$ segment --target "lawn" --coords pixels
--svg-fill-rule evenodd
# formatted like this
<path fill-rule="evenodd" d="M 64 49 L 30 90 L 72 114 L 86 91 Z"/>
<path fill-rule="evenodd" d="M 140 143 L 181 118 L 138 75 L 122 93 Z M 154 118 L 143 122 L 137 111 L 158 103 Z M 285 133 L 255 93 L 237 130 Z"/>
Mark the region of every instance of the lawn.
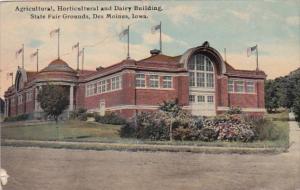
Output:
<path fill-rule="evenodd" d="M 33 140 L 71 140 L 88 138 L 95 137 L 108 138 L 113 139 L 120 138 L 118 132 L 121 126 L 116 125 L 100 124 L 92 122 L 74 121 L 66 121 L 68 122 L 63 122 L 56 124 L 55 123 L 49 124 L 40 125 L 24 126 L 15 126 L 3 127 L 1 132 L 2 138 L 7 139 L 12 139 Z"/>
<path fill-rule="evenodd" d="M 273 139 L 246 143 L 240 142 L 231 142 L 217 141 L 213 142 L 193 141 L 154 141 L 134 139 L 130 139 L 120 138 L 119 134 L 120 126 L 118 125 L 113 125 L 101 124 L 93 122 L 73 121 L 68 121 L 57 124 L 51 124 L 28 126 L 11 126 L 2 128 L 2 138 L 7 139 L 34 140 L 57 140 L 65 141 L 96 142 L 111 143 L 134 144 L 146 144 L 169 145 L 182 145 L 205 146 L 230 147 L 266 148 L 288 148 L 289 144 L 289 130 L 287 118 L 288 118 L 288 111 L 272 114 L 266 114 L 266 117 L 272 120 L 274 127 L 271 131 L 269 129 L 265 131 Z"/>

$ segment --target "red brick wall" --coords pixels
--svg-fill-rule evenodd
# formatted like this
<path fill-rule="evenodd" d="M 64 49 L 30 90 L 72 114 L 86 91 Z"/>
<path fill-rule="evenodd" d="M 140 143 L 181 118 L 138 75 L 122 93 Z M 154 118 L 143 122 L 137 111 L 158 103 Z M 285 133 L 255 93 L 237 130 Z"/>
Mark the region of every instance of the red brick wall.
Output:
<path fill-rule="evenodd" d="M 229 104 L 228 99 L 229 98 L 228 95 L 228 86 L 227 88 L 228 82 L 228 77 L 224 76 L 217 78 L 217 82 L 216 95 L 217 98 L 215 99 L 217 100 L 216 104 L 217 106 L 221 106 L 228 107 Z"/>
<path fill-rule="evenodd" d="M 252 94 L 243 93 L 237 94 L 239 93 L 229 93 L 229 106 L 237 107 L 238 106 L 244 108 L 264 108 L 264 80 L 257 80 L 255 83 L 255 89 L 256 93 Z"/>

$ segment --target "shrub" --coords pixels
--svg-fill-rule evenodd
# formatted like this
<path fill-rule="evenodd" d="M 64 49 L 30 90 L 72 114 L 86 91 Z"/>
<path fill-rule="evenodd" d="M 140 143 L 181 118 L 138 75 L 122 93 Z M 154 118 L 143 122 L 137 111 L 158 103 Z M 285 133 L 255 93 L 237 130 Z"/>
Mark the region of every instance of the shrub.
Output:
<path fill-rule="evenodd" d="M 279 128 L 271 121 L 267 119 L 263 118 L 259 119 L 257 119 L 252 121 L 252 122 L 255 127 L 254 131 L 255 131 L 257 141 L 258 140 L 276 140 L 280 138 L 281 134 L 281 132 Z"/>
<path fill-rule="evenodd" d="M 203 128 L 200 132 L 199 136 L 199 140 L 206 141 L 213 141 L 217 139 L 218 135 L 218 134 L 214 129 L 210 128 Z"/>
<path fill-rule="evenodd" d="M 127 123 L 121 127 L 120 132 L 119 132 L 121 137 L 126 138 L 132 138 L 137 137 L 136 133 L 136 129 L 134 125 L 131 123 Z"/>
<path fill-rule="evenodd" d="M 4 118 L 4 121 L 7 122 L 20 121 L 27 120 L 29 118 L 29 114 L 21 114 L 21 115 L 10 117 L 8 117 Z"/>
<path fill-rule="evenodd" d="M 87 119 L 87 114 L 86 112 L 87 110 L 83 108 L 79 108 L 79 109 L 72 112 L 71 111 L 70 118 L 73 119 L 77 119 L 81 121 L 86 121 Z"/>
<path fill-rule="evenodd" d="M 228 111 L 226 113 L 230 115 L 237 114 L 241 114 L 242 112 L 240 107 L 230 107 Z"/>
<path fill-rule="evenodd" d="M 106 124 L 121 125 L 126 124 L 126 120 L 123 118 L 112 112 L 113 113 L 108 113 L 103 116 L 97 115 L 93 116 L 95 117 L 95 121 L 101 123 Z"/>

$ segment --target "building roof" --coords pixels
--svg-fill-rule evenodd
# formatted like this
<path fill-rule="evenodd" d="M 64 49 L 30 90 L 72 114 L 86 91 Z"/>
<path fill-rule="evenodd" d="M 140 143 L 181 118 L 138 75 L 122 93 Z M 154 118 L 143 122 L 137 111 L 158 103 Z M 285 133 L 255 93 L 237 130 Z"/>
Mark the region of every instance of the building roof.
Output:
<path fill-rule="evenodd" d="M 156 63 L 178 63 L 181 56 L 182 55 L 176 56 L 170 56 L 162 54 L 156 54 L 158 55 L 153 55 L 149 57 L 138 61 L 140 63 L 149 63 L 147 62 Z"/>
<path fill-rule="evenodd" d="M 49 65 L 40 71 L 41 72 L 63 72 L 76 73 L 76 71 L 69 66 L 66 62 L 61 59 L 57 59 L 53 61 L 49 64 Z"/>
<path fill-rule="evenodd" d="M 266 75 L 264 71 L 258 70 L 244 70 L 236 69 L 232 66 L 230 65 L 226 62 L 225 61 L 226 70 L 226 74 L 230 76 L 236 77 L 240 77 L 257 78 L 266 78 Z"/>

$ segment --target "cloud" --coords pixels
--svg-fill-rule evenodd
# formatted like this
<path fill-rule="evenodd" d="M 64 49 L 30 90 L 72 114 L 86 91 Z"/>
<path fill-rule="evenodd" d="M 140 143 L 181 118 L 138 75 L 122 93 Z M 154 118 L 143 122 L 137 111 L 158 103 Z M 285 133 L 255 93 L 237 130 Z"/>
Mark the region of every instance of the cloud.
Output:
<path fill-rule="evenodd" d="M 201 17 L 201 16 L 197 7 L 188 5 L 179 5 L 181 6 L 167 7 L 169 8 L 165 11 L 171 21 L 175 24 L 180 24 L 184 22 L 185 20 L 190 18 L 195 19 L 200 19 Z"/>
<path fill-rule="evenodd" d="M 249 13 L 241 12 L 233 10 L 231 10 L 230 13 L 237 18 L 239 18 L 241 20 L 245 21 L 249 21 L 250 19 L 250 14 Z"/>
<path fill-rule="evenodd" d="M 300 16 L 290 16 L 292 17 L 287 17 L 286 19 L 286 23 L 291 26 L 300 26 Z"/>
<path fill-rule="evenodd" d="M 158 43 L 159 38 L 159 34 L 157 31 L 155 34 L 147 33 L 146 32 L 143 36 L 143 40 L 144 42 L 142 43 L 148 44 L 152 44 L 150 45 Z M 174 39 L 170 36 L 164 33 L 162 33 L 162 41 L 165 43 L 169 43 L 174 41 Z"/>

